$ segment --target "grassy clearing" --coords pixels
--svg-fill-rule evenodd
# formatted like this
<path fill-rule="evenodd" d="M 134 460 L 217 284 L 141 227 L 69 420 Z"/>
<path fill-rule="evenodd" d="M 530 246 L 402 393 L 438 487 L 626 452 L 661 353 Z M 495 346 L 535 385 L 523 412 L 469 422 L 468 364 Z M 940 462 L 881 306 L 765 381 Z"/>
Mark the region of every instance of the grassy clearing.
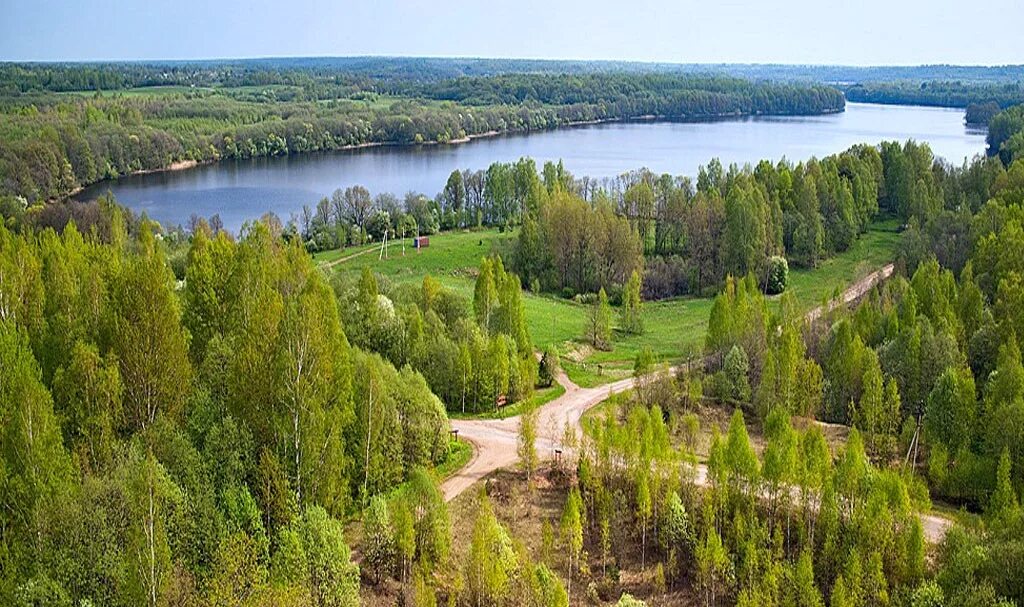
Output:
<path fill-rule="evenodd" d="M 631 335 L 615 331 L 611 351 L 594 351 L 583 342 L 588 316 L 587 306 L 546 294 L 524 293 L 523 301 L 532 338 L 538 348 L 557 347 L 563 357 L 563 365 L 570 378 L 580 386 L 591 387 L 628 376 L 636 356 L 644 346 L 650 347 L 661 361 L 674 363 L 699 354 L 703 345 L 712 299 L 682 298 L 646 303 L 642 314 L 647 331 L 641 335 Z M 332 266 L 331 270 L 354 279 L 366 266 L 392 283 L 420 282 L 426 273 L 436 277 L 445 286 L 472 300 L 475 272 L 481 258 L 496 251 L 507 257 L 511 250 L 514 234 L 488 230 L 447 233 L 431 236 L 429 247 L 417 253 L 408 240 L 404 257 L 400 240 L 391 245 L 389 259 L 379 260 L 377 253 L 370 252 Z M 802 309 L 809 310 L 894 258 L 898 240 L 897 223 L 893 220 L 875 222 L 848 250 L 813 269 L 793 269 L 790 274 L 790 287 Z M 317 254 L 317 261 L 327 263 L 369 248 L 380 248 L 378 243 Z"/>
<path fill-rule="evenodd" d="M 328 264 L 341 259 L 364 253 L 368 255 L 370 251 L 379 250 L 381 243 L 370 243 L 364 245 L 335 249 L 314 253 L 313 258 L 316 263 L 323 264 Z"/>
<path fill-rule="evenodd" d="M 868 230 L 846 251 L 821 263 L 816 269 L 791 269 L 789 289 L 795 294 L 801 308 L 805 310 L 809 310 L 841 292 L 850 284 L 894 260 L 899 237 L 897 220 L 884 220 L 871 224 Z"/>
<path fill-rule="evenodd" d="M 412 239 L 405 239 L 405 255 L 402 254 L 403 240 L 396 240 L 389 244 L 389 254 L 387 259 L 378 259 L 378 254 L 366 254 L 337 265 L 332 269 L 344 275 L 358 276 L 364 267 L 369 267 L 376 273 L 395 283 L 421 281 L 424 275 L 430 274 L 442 280 L 453 277 L 473 277 L 482 258 L 495 251 L 507 257 L 513 237 L 512 233 L 501 233 L 496 230 L 452 232 L 430 236 L 430 245 L 419 252 L 412 247 Z M 350 247 L 339 252 L 331 251 L 319 254 L 318 261 L 327 261 L 350 255 L 366 248 L 380 249 L 380 242 L 362 247 Z"/>

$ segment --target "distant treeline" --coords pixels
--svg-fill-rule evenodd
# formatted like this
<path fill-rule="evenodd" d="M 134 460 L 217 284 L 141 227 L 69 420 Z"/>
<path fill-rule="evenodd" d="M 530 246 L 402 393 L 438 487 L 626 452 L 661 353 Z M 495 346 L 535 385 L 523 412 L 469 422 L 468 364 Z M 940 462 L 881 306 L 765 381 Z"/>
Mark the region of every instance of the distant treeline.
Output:
<path fill-rule="evenodd" d="M 972 104 L 981 104 L 991 102 L 1002 108 L 1015 104 L 1024 103 L 1024 73 L 1017 75 L 1017 80 L 1010 82 L 988 83 L 949 81 L 924 82 L 916 81 L 878 82 L 865 83 L 844 87 L 846 98 L 852 102 L 865 102 L 889 104 L 965 108 Z M 974 123 L 984 124 L 985 120 L 975 120 Z"/>
<path fill-rule="evenodd" d="M 609 113 L 620 116 L 650 115 L 683 118 L 738 114 L 813 114 L 844 109 L 842 93 L 832 87 L 765 84 L 723 77 L 707 77 L 672 74 L 625 74 L 557 75 L 515 74 L 484 78 L 462 78 L 426 84 L 409 84 L 395 90 L 409 96 L 454 101 L 470 105 L 519 104 L 530 102 L 555 105 L 601 104 L 609 107 Z"/>
<path fill-rule="evenodd" d="M 1015 83 L 1024 79 L 1024 66 L 960 66 L 946 65 L 865 67 L 755 64 L 688 64 L 603 61 L 463 58 L 387 57 L 312 57 L 190 61 L 163 61 L 116 63 L 0 63 L 0 92 L 119 90 L 160 85 L 193 86 L 235 86 L 280 84 L 306 86 L 310 82 L 333 82 L 356 81 L 392 82 L 400 81 L 433 82 L 464 77 L 516 74 L 551 74 L 574 75 L 621 73 L 711 75 L 786 82 L 849 83 L 912 82 Z"/>
<path fill-rule="evenodd" d="M 64 197 L 84 185 L 138 171 L 159 170 L 181 161 L 201 162 L 325 151 L 372 144 L 445 143 L 484 133 L 534 131 L 580 122 L 623 119 L 652 114 L 673 118 L 700 119 L 729 115 L 772 114 L 814 114 L 839 111 L 845 106 L 840 92 L 826 87 L 753 83 L 737 79 L 628 75 L 611 76 L 559 77 L 527 76 L 489 79 L 465 79 L 429 86 L 396 86 L 397 97 L 364 92 L 349 98 L 323 102 L 278 99 L 274 88 L 256 94 L 252 89 L 236 89 L 237 96 L 211 91 L 86 97 L 46 95 L 0 103 L 0 194 L 19 196 L 29 201 Z"/>

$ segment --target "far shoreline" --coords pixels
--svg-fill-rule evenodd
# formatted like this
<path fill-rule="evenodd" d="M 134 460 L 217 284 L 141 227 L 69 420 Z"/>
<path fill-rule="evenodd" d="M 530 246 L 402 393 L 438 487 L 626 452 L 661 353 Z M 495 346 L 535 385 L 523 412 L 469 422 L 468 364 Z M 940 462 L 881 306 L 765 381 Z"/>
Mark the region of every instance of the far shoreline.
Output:
<path fill-rule="evenodd" d="M 654 115 L 650 114 L 624 118 L 611 118 L 569 122 L 542 129 L 525 129 L 491 130 L 445 141 L 399 142 L 367 142 L 348 145 L 332 149 L 243 158 L 234 158 L 234 161 L 306 156 L 318 153 L 325 154 L 354 151 L 365 149 L 387 147 L 403 148 L 458 145 L 471 143 L 475 140 L 505 136 L 524 135 L 590 126 L 609 124 L 638 122 L 643 123 L 666 122 L 694 123 L 727 121 L 742 119 L 777 117 L 803 117 L 830 116 L 845 113 L 847 101 L 842 107 L 809 114 L 783 113 L 749 113 L 733 112 L 697 117 Z M 104 184 L 116 183 L 120 180 L 145 175 L 179 172 L 227 161 L 232 158 L 199 161 L 189 159 L 172 161 L 169 165 L 159 168 L 137 170 L 117 177 L 107 178 L 88 184 L 80 185 L 66 195 L 56 200 L 76 200 L 87 191 L 100 188 Z M 83 200 L 91 200 L 98 196 L 86 196 Z"/>

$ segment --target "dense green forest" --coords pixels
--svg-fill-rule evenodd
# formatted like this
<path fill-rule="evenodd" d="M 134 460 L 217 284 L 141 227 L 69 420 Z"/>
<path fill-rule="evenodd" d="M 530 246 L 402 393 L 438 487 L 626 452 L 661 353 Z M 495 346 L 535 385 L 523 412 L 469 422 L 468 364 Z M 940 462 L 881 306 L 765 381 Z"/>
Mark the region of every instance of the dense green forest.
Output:
<path fill-rule="evenodd" d="M 188 229 L 163 229 L 107 200 L 32 206 L 8 194 L 0 203 L 0 603 L 14 605 L 357 605 L 368 589 L 389 588 L 405 604 L 562 606 L 604 601 L 639 604 L 617 591 L 636 574 L 647 599 L 723 605 L 959 607 L 1024 603 L 1024 369 L 1019 341 L 1024 338 L 1024 118 L 1018 105 L 990 118 L 990 155 L 955 167 L 936 159 L 923 142 L 864 144 L 822 159 L 725 167 L 713 160 L 692 180 L 637 171 L 604 182 L 570 175 L 561 164 L 497 163 L 481 172 L 453 172 L 437 198 L 377 196 L 353 187 L 304 212 L 300 227 L 267 216 L 232 235 L 198 218 Z M 531 536 L 511 533 L 501 485 L 482 484 L 471 521 L 453 520 L 437 483 L 455 456 L 447 412 L 480 413 L 530 396 L 536 385 L 551 382 L 553 351 L 539 367 L 523 309 L 523 288 L 573 296 L 591 310 L 585 339 L 598 349 L 607 344 L 614 302 L 623 332 L 658 331 L 637 322 L 641 299 L 716 292 L 702 358 L 672 374 L 646 351 L 637 358 L 635 388 L 564 440 L 568 457 L 538 473 L 537 417 L 528 410 L 519 425 L 524 485 L 557 504 L 558 516 L 524 516 L 538 527 Z M 328 102 L 246 100 L 210 90 L 159 96 L 72 96 L 52 104 L 9 102 L 2 130 L 4 161 L 28 171 L 12 183 L 64 193 L 83 183 L 78 172 L 115 157 L 133 171 L 143 149 L 158 163 L 187 157 L 190 144 L 215 156 L 229 150 L 202 133 L 274 133 L 341 108 L 387 123 L 396 110 L 366 99 Z M 806 88 L 707 78 L 598 74 L 543 82 L 530 75 L 410 82 L 424 121 L 464 110 L 523 119 L 624 99 L 629 112 L 689 98 L 692 83 L 704 83 L 699 96 L 768 105 Z M 313 264 L 309 250 L 362 242 L 368 235 L 484 226 L 516 231 L 512 250 L 480 259 L 471 300 L 428 276 L 418 285 L 392 285 L 367 270 L 355 280 L 328 276 Z M 788 264 L 810 267 L 845 249 L 881 214 L 903 225 L 896 274 L 849 309 L 842 305 L 808 324 L 785 291 Z M 949 532 L 929 537 L 920 517 L 935 501 L 962 508 Z M 698 463 L 699 412 L 732 414 L 724 435 L 713 425 L 704 463 Z"/>
<path fill-rule="evenodd" d="M 869 82 L 842 87 L 847 99 L 853 102 L 859 102 L 963 108 L 967 108 L 974 104 L 994 103 L 1001 108 L 1024 102 L 1024 78 L 1019 75 L 1015 81 L 1001 82 L 926 81 Z M 969 116 L 967 122 L 971 124 L 985 124 L 986 120 Z"/>
<path fill-rule="evenodd" d="M 652 362 L 642 359 L 633 406 L 589 428 L 573 472 L 555 478 L 564 491 L 564 516 L 548 523 L 550 551 L 523 549 L 497 519 L 489 498 L 482 496 L 466 555 L 454 559 L 449 516 L 429 470 L 445 462 L 449 451 L 445 410 L 490 408 L 495 395 L 525 397 L 538 377 L 518 292 L 522 281 L 498 257 L 484 259 L 477 274 L 472 305 L 428 278 L 417 288 L 383 286 L 367 271 L 354 284 L 325 281 L 299 239 L 270 218 L 249 224 L 237 240 L 198 221 L 191 235 L 159 231 L 103 199 L 58 232 L 36 223 L 37 211 L 0 230 L 0 387 L 3 421 L 2 595 L 8 604 L 356 604 L 361 584 L 394 578 L 419 605 L 446 598 L 461 604 L 564 604 L 611 589 L 629 546 L 640 546 L 641 570 L 652 571 L 654 594 L 682 586 L 710 605 L 741 604 L 980 604 L 1021 599 L 1018 560 L 1024 523 L 1017 504 L 1022 472 L 1020 325 L 1020 209 L 1024 199 L 1024 160 L 1006 167 L 995 157 L 954 168 L 934 160 L 926 145 L 889 143 L 799 165 L 763 163 L 760 169 L 704 170 L 682 208 L 696 207 L 699 196 L 719 197 L 726 210 L 721 229 L 749 235 L 719 250 L 728 279 L 714 306 L 707 338 L 708 368 L 679 376 L 644 374 Z M 838 217 L 858 217 L 866 179 L 876 207 L 906 222 L 900 266 L 906 277 L 887 282 L 852 312 L 835 311 L 824 324 L 805 325 L 785 301 L 770 310 L 758 272 L 768 253 L 751 234 L 774 232 L 776 254 L 811 263 L 786 243 L 785 211 L 769 231 L 772 208 L 787 208 L 787 175 L 794 182 L 841 180 L 826 196 L 793 195 L 820 228 L 815 251 L 861 224 L 826 221 L 836 191 L 848 202 Z M 582 224 L 630 235 L 633 260 L 656 250 L 656 222 L 642 230 L 630 210 L 577 193 L 578 181 L 552 164 L 529 180 L 536 197 L 523 199 L 520 234 L 550 232 L 564 212 L 593 216 Z M 693 449 L 672 439 L 697 404 L 740 409 L 763 425 L 767 446 L 757 455 L 738 412 L 725 436 L 712 438 L 707 487 L 693 480 Z M 967 528 L 951 532 L 928 560 L 918 511 L 929 504 L 922 477 L 933 494 L 985 513 Z M 603 271 L 579 284 L 586 290 L 623 282 L 623 318 L 639 290 L 638 267 L 617 268 L 613 257 L 587 262 Z M 822 418 L 858 428 L 834 454 L 815 425 L 801 429 L 790 416 Z M 360 568 L 353 564 L 342 523 L 364 510 Z M 537 240 L 568 260 L 576 238 Z M 622 191 L 623 202 L 647 197 L 640 179 Z M 175 259 L 184 252 L 182 282 L 175 281 Z M 580 272 L 569 262 L 565 280 Z"/>
<path fill-rule="evenodd" d="M 168 243 L 146 223 L 129 223 L 116 204 L 100 201 L 97 222 L 80 232 L 72 222 L 59 234 L 51 230 L 15 234 L 0 226 L 0 379 L 3 525 L 0 529 L 0 595 L 4 604 L 165 605 L 198 590 L 215 605 L 233 596 L 239 579 L 261 584 L 255 599 L 267 604 L 352 605 L 358 601 L 359 569 L 350 562 L 341 522 L 373 496 L 410 481 L 407 490 L 428 499 L 437 492 L 428 470 L 446 461 L 449 449 L 446 410 L 419 374 L 349 344 L 334 293 L 301 247 L 286 243 L 264 223 L 251 223 L 238 242 L 200 226 L 187 248 L 187 280 L 177 284 L 167 262 Z M 413 524 L 422 527 L 424 513 L 416 512 Z"/>

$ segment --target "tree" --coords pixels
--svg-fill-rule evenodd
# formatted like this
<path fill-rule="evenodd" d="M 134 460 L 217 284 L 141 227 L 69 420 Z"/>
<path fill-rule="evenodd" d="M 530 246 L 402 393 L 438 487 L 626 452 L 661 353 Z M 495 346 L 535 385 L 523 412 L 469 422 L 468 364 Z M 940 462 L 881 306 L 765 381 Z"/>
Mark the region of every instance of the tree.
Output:
<path fill-rule="evenodd" d="M 644 332 L 644 326 L 642 316 L 641 287 L 641 280 L 639 272 L 634 270 L 625 286 L 622 297 L 622 306 L 620 310 L 620 325 L 625 332 L 632 334 L 640 334 Z"/>
<path fill-rule="evenodd" d="M 362 186 L 357 185 L 347 188 L 341 195 L 342 202 L 341 207 L 343 213 L 337 217 L 338 221 L 346 221 L 361 229 L 365 228 L 365 225 L 373 205 L 372 199 L 368 190 Z M 333 195 L 332 200 L 338 197 L 340 191 L 336 190 Z M 335 201 L 335 208 L 339 206 Z"/>
<path fill-rule="evenodd" d="M 430 567 L 437 566 L 448 559 L 451 548 L 451 524 L 444 498 L 432 476 L 425 469 L 417 467 L 409 474 L 409 482 L 405 499 L 414 506 L 413 513 L 416 542 L 416 555 L 420 563 Z"/>
<path fill-rule="evenodd" d="M 995 489 L 990 496 L 986 512 L 989 517 L 995 518 L 1006 515 L 1019 509 L 1016 493 L 1011 483 L 1011 463 L 1008 449 L 1004 448 L 999 458 L 997 469 Z"/>
<path fill-rule="evenodd" d="M 636 516 L 641 528 L 641 569 L 644 569 L 646 564 L 646 546 L 647 528 L 652 512 L 652 499 L 650 485 L 649 471 L 642 466 L 638 470 L 634 484 L 636 488 L 635 498 L 636 504 Z"/>
<path fill-rule="evenodd" d="M 394 534 L 392 545 L 399 560 L 401 572 L 401 582 L 405 583 L 408 570 L 416 554 L 416 534 L 413 515 L 408 505 L 402 499 L 395 499 L 390 503 L 392 525 Z"/>
<path fill-rule="evenodd" d="M 588 325 L 588 339 L 596 349 L 605 350 L 610 349 L 611 331 L 611 313 L 610 308 L 605 290 L 601 288 L 595 301 L 590 307 Z"/>
<path fill-rule="evenodd" d="M 5 490 L 0 491 L 0 506 L 3 510 L 4 523 L 0 532 L 0 548 L 6 556 L 4 565 L 16 577 L 27 579 L 33 561 L 40 556 L 35 553 L 37 526 L 42 510 L 59 499 L 72 472 L 69 460 L 62 444 L 60 430 L 49 393 L 40 380 L 40 371 L 23 332 L 17 329 L 11 319 L 0 320 L 0 443 L 0 476 Z M 9 565 L 7 559 L 23 553 L 26 559 L 16 559 Z"/>
<path fill-rule="evenodd" d="M 780 408 L 776 408 L 769 415 L 765 423 L 765 434 L 768 441 L 763 454 L 762 475 L 766 483 L 766 488 L 769 505 L 769 526 L 773 526 L 777 502 L 780 496 L 787 498 L 790 494 L 789 487 L 796 483 L 798 438 L 790 422 L 789 415 Z"/>
<path fill-rule="evenodd" d="M 539 407 L 529 407 L 520 414 L 518 433 L 517 448 L 517 454 L 522 464 L 528 483 L 532 483 L 532 477 L 539 464 L 536 448 L 537 430 Z"/>
<path fill-rule="evenodd" d="M 113 283 L 110 308 L 113 312 L 113 348 L 118 360 L 124 388 L 124 400 L 132 429 L 144 429 L 155 421 L 158 413 L 174 417 L 184 406 L 192 373 L 188 358 L 187 339 L 181 323 L 181 310 L 174 288 L 174 278 L 157 246 L 150 227 L 146 224 L 140 233 L 138 245 L 139 255 L 128 259 Z"/>
<path fill-rule="evenodd" d="M 285 302 L 276 351 L 279 376 L 277 388 L 276 410 L 291 463 L 292 486 L 301 504 L 321 504 L 332 513 L 340 514 L 347 505 L 347 486 L 344 429 L 352 420 L 351 384 L 351 365 L 348 342 L 341 327 L 336 301 L 318 272 L 309 267 L 310 259 L 293 244 L 292 253 L 303 265 L 295 270 L 295 291 Z"/>
<path fill-rule="evenodd" d="M 495 278 L 493 274 L 493 265 L 491 259 L 485 257 L 481 262 L 478 275 L 475 284 L 473 306 L 478 325 L 487 332 L 491 331 L 491 317 L 498 304 L 498 294 L 495 284 Z"/>
<path fill-rule="evenodd" d="M 67 366 L 58 369 L 53 382 L 54 398 L 64 419 L 64 433 L 73 449 L 79 452 L 93 469 L 105 469 L 113 463 L 118 428 L 122 421 L 122 400 L 123 388 L 117 363 L 109 357 L 101 357 L 95 346 L 78 341 L 74 346 Z"/>
<path fill-rule="evenodd" d="M 473 528 L 472 537 L 464 571 L 464 578 L 466 582 L 466 592 L 471 603 L 479 607 L 483 605 L 494 605 L 502 603 L 510 591 L 510 585 L 518 565 L 518 561 L 509 535 L 496 519 L 485 492 L 481 490 L 478 500 L 478 509 Z"/>
<path fill-rule="evenodd" d="M 182 499 L 180 490 L 168 476 L 163 466 L 157 461 L 152 452 L 144 454 L 135 452 L 121 470 L 123 486 L 126 490 L 129 515 L 133 524 L 128 527 L 128 548 L 124 554 L 130 561 L 129 570 L 130 587 L 137 603 L 155 607 L 160 604 L 171 578 L 172 558 L 167 523 L 173 516 Z"/>
<path fill-rule="evenodd" d="M 788 285 L 789 273 L 789 268 L 788 263 L 784 257 L 778 256 L 772 256 L 768 261 L 768 265 L 766 283 L 765 289 L 767 294 L 772 295 L 783 293 Z"/>
<path fill-rule="evenodd" d="M 745 350 L 737 345 L 732 347 L 725 358 L 723 371 L 727 387 L 726 398 L 743 402 L 749 401 L 751 393 L 748 377 L 749 362 Z"/>
<path fill-rule="evenodd" d="M 442 198 L 444 210 L 451 212 L 460 217 L 466 205 L 466 190 L 461 171 L 455 170 L 450 175 L 442 193 Z M 460 219 L 460 226 L 462 224 Z"/>
<path fill-rule="evenodd" d="M 737 495 L 752 495 L 751 490 L 756 486 L 760 471 L 760 467 L 756 453 L 750 443 L 744 417 L 740 409 L 736 408 L 731 418 L 726 439 L 724 454 L 724 462 L 731 474 L 730 478 Z"/>
<path fill-rule="evenodd" d="M 730 581 L 731 565 L 728 553 L 714 527 L 709 525 L 705 532 L 703 541 L 698 543 L 695 554 L 697 569 L 697 575 L 699 586 L 703 589 L 706 607 L 714 607 L 718 605 L 718 600 L 727 590 Z"/>
<path fill-rule="evenodd" d="M 810 551 L 805 550 L 800 556 L 793 572 L 793 577 L 789 589 L 792 594 L 791 604 L 797 607 L 823 607 L 823 600 L 814 580 L 814 570 Z"/>
<path fill-rule="evenodd" d="M 645 180 L 628 188 L 623 196 L 623 202 L 626 211 L 626 215 L 632 219 L 644 250 L 647 250 L 651 224 L 654 213 L 654 193 L 649 183 Z"/>
<path fill-rule="evenodd" d="M 941 375 L 928 397 L 925 421 L 925 429 L 929 437 L 948 448 L 950 452 L 956 453 L 962 446 L 966 446 L 973 436 L 976 411 L 975 390 L 974 380 L 969 369 L 949 369 Z"/>
<path fill-rule="evenodd" d="M 569 572 L 567 594 L 571 601 L 572 581 L 574 574 L 578 569 L 583 547 L 583 502 L 578 488 L 574 487 L 569 492 L 562 514 L 560 526 L 563 539 L 565 543 Z"/>
<path fill-rule="evenodd" d="M 213 573 L 207 594 L 211 604 L 239 607 L 249 604 L 248 599 L 265 591 L 268 573 L 265 565 L 261 560 L 262 547 L 259 541 L 242 531 L 237 531 L 222 539 L 214 555 Z"/>
<path fill-rule="evenodd" d="M 861 397 L 854 421 L 869 437 L 870 451 L 875 454 L 875 435 L 885 431 L 887 424 L 884 423 L 886 413 L 885 409 L 883 379 L 881 369 L 877 362 L 877 357 L 871 356 L 873 364 L 869 364 L 863 375 Z"/>
<path fill-rule="evenodd" d="M 301 544 L 301 560 L 297 565 L 296 572 L 301 582 L 309 591 L 313 604 L 319 607 L 353 607 L 359 604 L 359 579 L 358 566 L 351 562 L 349 549 L 345 541 L 343 524 L 330 517 L 324 509 L 318 506 L 309 506 L 291 526 Z"/>
<path fill-rule="evenodd" d="M 387 575 L 394 562 L 395 554 L 395 533 L 386 501 L 383 496 L 377 495 L 372 498 L 364 516 L 363 535 L 363 551 L 365 560 L 371 568 L 375 580 L 378 584 L 384 575 Z"/>
<path fill-rule="evenodd" d="M 660 528 L 660 539 L 662 550 L 668 554 L 668 562 L 673 566 L 669 566 L 669 573 L 673 578 L 681 574 L 684 567 L 683 558 L 692 543 L 689 517 L 677 491 L 671 491 L 668 495 L 663 522 Z"/>
<path fill-rule="evenodd" d="M 531 586 L 531 592 L 533 600 L 531 604 L 537 607 L 568 607 L 568 596 L 565 588 L 558 576 L 543 563 L 532 567 Z"/>
<path fill-rule="evenodd" d="M 763 267 L 766 245 L 767 224 L 764 211 L 767 206 L 760 189 L 751 185 L 745 179 L 730 186 L 725 202 L 725 225 L 723 241 L 723 256 L 728 271 L 741 276 L 750 273 L 758 275 Z"/>
<path fill-rule="evenodd" d="M 548 346 L 544 351 L 540 360 L 538 376 L 538 385 L 542 387 L 549 387 L 553 385 L 560 370 L 559 358 L 557 350 L 552 346 Z"/>

